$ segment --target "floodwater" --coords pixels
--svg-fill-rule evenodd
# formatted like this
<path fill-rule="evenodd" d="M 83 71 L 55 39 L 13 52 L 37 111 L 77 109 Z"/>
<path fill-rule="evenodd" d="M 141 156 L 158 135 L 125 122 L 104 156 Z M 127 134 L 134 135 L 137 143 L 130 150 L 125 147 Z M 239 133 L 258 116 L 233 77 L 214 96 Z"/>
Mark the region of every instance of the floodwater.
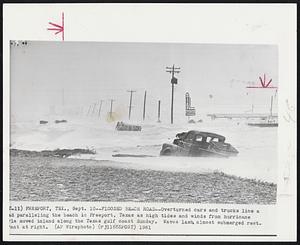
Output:
<path fill-rule="evenodd" d="M 87 121 L 76 119 L 72 119 L 64 124 L 54 124 L 54 122 L 44 125 L 40 125 L 36 122 L 21 122 L 12 124 L 11 143 L 11 148 L 30 150 L 42 150 L 82 148 L 87 148 L 96 150 L 96 155 L 84 155 L 72 156 L 73 158 L 102 160 L 109 167 L 138 170 L 152 170 L 169 172 L 202 173 L 212 173 L 216 171 L 222 172 L 240 177 L 254 179 L 276 183 L 277 181 L 277 128 L 259 128 L 246 126 L 246 122 L 233 120 L 222 119 L 213 121 L 209 120 L 202 123 L 173 125 L 154 123 L 142 124 L 142 132 L 120 132 L 115 130 L 115 123 L 110 124 L 96 119 Z M 239 152 L 238 156 L 224 159 L 216 158 L 170 157 L 160 157 L 159 153 L 163 143 L 171 143 L 177 133 L 193 129 L 217 133 L 226 136 L 226 141 L 232 144 Z M 114 154 L 142 154 L 154 156 L 146 158 L 126 157 L 113 157 Z"/>

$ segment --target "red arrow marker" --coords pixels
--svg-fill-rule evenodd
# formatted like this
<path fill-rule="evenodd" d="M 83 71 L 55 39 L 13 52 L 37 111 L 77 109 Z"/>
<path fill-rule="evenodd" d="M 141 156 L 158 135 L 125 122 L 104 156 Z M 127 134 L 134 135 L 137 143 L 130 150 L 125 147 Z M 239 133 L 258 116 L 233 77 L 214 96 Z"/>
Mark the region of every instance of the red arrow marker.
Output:
<path fill-rule="evenodd" d="M 265 73 L 263 79 L 261 78 L 263 77 L 259 77 L 260 83 L 261 86 L 248 86 L 245 88 L 278 88 L 274 86 L 270 86 L 271 82 L 272 84 L 272 79 L 269 80 L 267 84 L 266 83 L 266 78 Z"/>
<path fill-rule="evenodd" d="M 264 75 L 264 79 L 263 81 L 261 77 L 259 77 L 262 87 L 265 87 L 265 73 Z"/>
<path fill-rule="evenodd" d="M 55 28 L 47 28 L 47 30 L 52 31 L 56 31 L 55 34 L 56 35 L 60 33 L 62 33 L 62 41 L 64 41 L 64 11 L 62 14 L 62 25 L 57 24 L 50 22 L 48 23 L 53 27 Z"/>
<path fill-rule="evenodd" d="M 272 79 L 270 79 L 270 80 L 265 87 L 268 87 L 272 81 Z"/>

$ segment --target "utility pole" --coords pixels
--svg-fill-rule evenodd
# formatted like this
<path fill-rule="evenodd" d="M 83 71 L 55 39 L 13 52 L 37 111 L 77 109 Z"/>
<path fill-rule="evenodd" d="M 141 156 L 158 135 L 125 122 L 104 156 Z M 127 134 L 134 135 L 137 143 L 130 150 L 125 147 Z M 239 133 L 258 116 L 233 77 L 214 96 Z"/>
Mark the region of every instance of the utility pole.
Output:
<path fill-rule="evenodd" d="M 87 113 L 87 117 L 89 115 L 91 107 L 91 105 L 90 105 Z"/>
<path fill-rule="evenodd" d="M 116 100 L 112 99 L 110 101 L 110 118 L 112 121 L 112 114 L 113 110 L 112 112 L 113 105 L 113 101 L 114 101 Z"/>
<path fill-rule="evenodd" d="M 64 89 L 62 89 L 62 106 L 66 105 L 65 104 L 65 100 Z"/>
<path fill-rule="evenodd" d="M 272 117 L 272 113 L 273 101 L 273 96 L 271 96 L 271 101 L 270 114 L 271 118 Z"/>
<path fill-rule="evenodd" d="M 144 94 L 144 98 L 143 111 L 143 120 L 145 120 L 145 116 L 146 102 L 146 96 L 147 92 L 146 90 Z"/>
<path fill-rule="evenodd" d="M 94 103 L 94 105 L 92 111 L 92 117 L 94 114 L 95 108 L 97 103 Z"/>
<path fill-rule="evenodd" d="M 133 90 L 129 90 L 129 91 L 126 92 L 130 92 L 130 98 L 129 111 L 129 121 L 131 116 L 132 100 L 132 96 L 133 92 L 137 92 Z"/>
<path fill-rule="evenodd" d="M 103 100 L 100 100 L 100 104 L 98 114 L 99 119 L 100 117 L 100 115 L 102 107 Z"/>
<path fill-rule="evenodd" d="M 179 69 L 181 68 L 179 67 L 175 67 L 175 65 L 171 66 L 173 67 L 166 67 L 167 70 L 165 71 L 171 73 L 172 76 L 171 77 L 172 90 L 171 103 L 171 124 L 173 124 L 173 110 L 174 94 L 174 84 L 177 84 L 177 78 L 173 75 L 176 73 L 180 73 Z"/>
<path fill-rule="evenodd" d="M 160 110 L 161 106 L 161 102 L 159 99 L 158 104 L 158 122 L 162 122 L 160 120 Z"/>

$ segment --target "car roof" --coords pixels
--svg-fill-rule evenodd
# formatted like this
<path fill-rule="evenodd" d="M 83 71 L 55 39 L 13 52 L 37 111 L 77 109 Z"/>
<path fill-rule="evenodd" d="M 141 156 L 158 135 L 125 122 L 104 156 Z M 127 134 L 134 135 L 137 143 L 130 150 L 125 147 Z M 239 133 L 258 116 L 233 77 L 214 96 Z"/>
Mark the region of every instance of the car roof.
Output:
<path fill-rule="evenodd" d="M 200 135 L 206 137 L 211 137 L 215 138 L 224 139 L 225 141 L 225 137 L 221 135 L 209 132 L 198 131 L 196 130 L 192 130 L 187 132 L 189 134 Z"/>

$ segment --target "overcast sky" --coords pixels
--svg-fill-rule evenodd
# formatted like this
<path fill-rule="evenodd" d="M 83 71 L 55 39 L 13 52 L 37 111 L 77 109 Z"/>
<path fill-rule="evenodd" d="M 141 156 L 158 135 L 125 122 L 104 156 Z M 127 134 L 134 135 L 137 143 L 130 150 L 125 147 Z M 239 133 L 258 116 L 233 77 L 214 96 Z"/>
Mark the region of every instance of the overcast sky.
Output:
<path fill-rule="evenodd" d="M 64 89 L 65 106 L 82 106 L 86 109 L 91 104 L 104 98 L 103 111 L 109 111 L 109 99 L 115 99 L 114 108 L 122 113 L 127 117 L 129 100 L 129 94 L 127 90 L 132 89 L 138 91 L 133 94 L 133 107 L 132 116 L 137 119 L 142 117 L 142 107 L 144 91 L 147 90 L 147 118 L 156 117 L 157 111 L 157 100 L 162 100 L 162 117 L 169 118 L 171 94 L 170 74 L 166 72 L 166 66 L 176 66 L 181 68 L 181 73 L 177 74 L 179 84 L 175 86 L 175 118 L 183 118 L 184 112 L 185 93 L 189 92 L 192 99 L 192 106 L 196 107 L 197 113 L 204 114 L 211 112 L 244 112 L 251 109 L 252 101 L 257 112 L 268 112 L 270 104 L 270 96 L 276 92 L 272 89 L 246 89 L 250 81 L 259 84 L 259 77 L 265 73 L 268 80 L 273 79 L 273 87 L 278 85 L 278 55 L 276 46 L 266 45 L 237 45 L 203 44 L 119 43 L 73 42 L 28 42 L 28 46 L 11 46 L 11 106 L 13 115 L 23 117 L 38 116 L 48 112 L 51 105 L 62 106 L 62 90 Z"/>

